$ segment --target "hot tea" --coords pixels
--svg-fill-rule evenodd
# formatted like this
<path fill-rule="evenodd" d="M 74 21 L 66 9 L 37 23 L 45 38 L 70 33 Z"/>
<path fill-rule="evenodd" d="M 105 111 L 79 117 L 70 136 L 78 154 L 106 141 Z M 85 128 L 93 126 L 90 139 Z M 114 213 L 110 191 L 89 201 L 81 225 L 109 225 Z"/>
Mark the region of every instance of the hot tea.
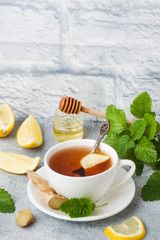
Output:
<path fill-rule="evenodd" d="M 80 177 L 78 174 L 74 173 L 75 170 L 81 168 L 81 166 L 80 162 L 82 158 L 91 152 L 91 148 L 87 147 L 82 147 L 78 146 L 80 147 L 75 147 L 65 148 L 54 153 L 49 160 L 49 165 L 52 170 L 63 175 L 71 176 Z M 108 160 L 93 167 L 86 169 L 85 170 L 85 176 L 89 176 L 93 175 L 98 174 L 105 171 L 111 167 L 112 165 L 112 161 L 110 157 L 109 160 Z M 101 154 L 106 155 L 101 150 L 98 150 L 95 152 Z"/>

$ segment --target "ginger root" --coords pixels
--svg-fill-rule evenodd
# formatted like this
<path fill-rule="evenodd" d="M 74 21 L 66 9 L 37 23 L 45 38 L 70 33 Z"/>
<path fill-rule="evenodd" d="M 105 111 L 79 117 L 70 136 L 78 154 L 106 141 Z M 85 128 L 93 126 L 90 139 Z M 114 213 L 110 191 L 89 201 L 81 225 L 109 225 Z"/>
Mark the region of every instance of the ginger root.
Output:
<path fill-rule="evenodd" d="M 31 211 L 29 209 L 25 209 L 21 211 L 19 211 L 19 212 L 16 216 L 16 223 L 19 227 L 23 227 L 22 228 L 27 226 L 35 222 L 36 220 L 36 219 L 33 215 Z"/>
<path fill-rule="evenodd" d="M 36 173 L 34 171 L 28 170 L 27 173 L 28 178 L 37 185 L 40 191 L 40 194 L 42 199 L 47 205 L 53 209 L 54 209 L 58 210 L 61 203 L 65 201 L 67 199 L 63 196 L 58 194 L 54 189 L 49 186 L 48 181 L 47 181 L 41 177 Z"/>
<path fill-rule="evenodd" d="M 50 201 L 49 199 L 48 204 L 51 208 L 56 209 L 58 210 L 60 205 L 65 201 L 66 201 L 66 198 L 60 195 L 55 195 L 54 197 L 50 198 Z"/>

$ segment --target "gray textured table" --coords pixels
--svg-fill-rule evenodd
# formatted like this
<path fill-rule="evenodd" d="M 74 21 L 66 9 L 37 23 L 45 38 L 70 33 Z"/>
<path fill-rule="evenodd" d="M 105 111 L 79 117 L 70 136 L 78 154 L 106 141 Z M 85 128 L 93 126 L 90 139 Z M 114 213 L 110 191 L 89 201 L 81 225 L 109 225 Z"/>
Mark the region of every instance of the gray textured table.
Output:
<path fill-rule="evenodd" d="M 0 187 L 6 189 L 12 196 L 15 202 L 16 210 L 13 214 L 4 214 L 0 213 L 0 239 L 4 240 L 15 239 L 31 240 L 40 239 L 50 240 L 51 239 L 56 240 L 60 239 L 61 240 L 103 240 L 107 239 L 104 233 L 106 226 L 120 223 L 122 221 L 135 215 L 142 219 L 146 227 L 147 233 L 145 240 L 156 240 L 160 239 L 160 230 L 159 226 L 160 220 L 160 201 L 150 202 L 144 202 L 141 198 L 141 189 L 143 185 L 147 180 L 152 170 L 149 168 L 145 167 L 143 174 L 139 177 L 133 176 L 136 186 L 136 193 L 134 198 L 130 205 L 126 209 L 112 217 L 92 222 L 73 222 L 57 219 L 49 216 L 38 210 L 30 201 L 27 194 L 27 186 L 28 180 L 26 175 L 16 175 L 0 170 Z M 0 139 L 0 150 L 25 154 L 32 157 L 36 156 L 40 156 L 41 160 L 37 168 L 37 169 L 43 166 L 43 159 L 46 151 L 51 147 L 57 143 L 53 138 L 52 125 L 53 119 L 45 119 L 37 119 L 42 129 L 44 138 L 44 142 L 41 147 L 33 149 L 26 149 L 22 148 L 17 144 L 16 137 L 16 132 L 20 124 L 25 119 L 16 119 L 16 124 L 13 130 L 9 136 L 3 139 Z M 31 210 L 37 219 L 36 223 L 26 228 L 22 229 L 16 226 L 15 219 L 17 212 L 26 208 Z M 84 121 L 84 138 L 96 139 L 97 134 L 97 129 L 101 122 L 93 121 Z"/>

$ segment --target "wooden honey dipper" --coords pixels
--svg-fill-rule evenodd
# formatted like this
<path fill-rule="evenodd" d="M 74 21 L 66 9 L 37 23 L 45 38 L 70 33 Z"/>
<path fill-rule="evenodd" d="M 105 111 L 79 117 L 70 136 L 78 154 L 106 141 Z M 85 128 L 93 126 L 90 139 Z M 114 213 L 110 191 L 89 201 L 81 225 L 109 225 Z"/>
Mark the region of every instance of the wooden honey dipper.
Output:
<path fill-rule="evenodd" d="M 76 98 L 68 97 L 62 97 L 59 104 L 59 108 L 61 111 L 66 113 L 67 114 L 77 114 L 81 111 L 98 117 L 106 119 L 104 118 L 106 118 L 105 113 L 100 112 L 93 109 L 92 109 L 82 106 L 82 102 L 75 99 Z M 134 122 L 127 120 L 127 123 L 131 125 Z"/>

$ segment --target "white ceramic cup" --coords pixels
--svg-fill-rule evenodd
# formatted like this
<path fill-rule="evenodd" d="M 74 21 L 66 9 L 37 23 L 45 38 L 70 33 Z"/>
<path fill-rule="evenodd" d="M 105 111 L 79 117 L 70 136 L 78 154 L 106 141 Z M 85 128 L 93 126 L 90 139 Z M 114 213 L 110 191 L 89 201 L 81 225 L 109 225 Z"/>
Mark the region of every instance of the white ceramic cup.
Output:
<path fill-rule="evenodd" d="M 125 182 L 134 174 L 135 170 L 135 165 L 133 161 L 129 160 L 118 160 L 118 156 L 115 150 L 110 146 L 104 143 L 100 143 L 100 149 L 105 153 L 111 157 L 112 162 L 112 166 L 107 170 L 101 173 L 95 175 L 83 177 L 76 177 L 63 175 L 52 170 L 49 166 L 49 160 L 54 153 L 62 149 L 67 148 L 80 146 L 78 147 L 88 147 L 92 148 L 95 142 L 94 140 L 82 139 L 77 140 L 71 140 L 60 143 L 56 145 L 49 149 L 45 156 L 44 161 L 45 166 L 47 171 L 48 178 L 50 186 L 54 188 L 56 192 L 68 198 L 75 198 L 86 197 L 90 199 L 94 202 L 100 199 L 109 189 L 117 187 Z M 117 168 L 126 165 L 131 167 L 129 171 L 125 174 L 119 183 L 113 186 L 111 186 L 114 180 L 116 180 Z"/>

